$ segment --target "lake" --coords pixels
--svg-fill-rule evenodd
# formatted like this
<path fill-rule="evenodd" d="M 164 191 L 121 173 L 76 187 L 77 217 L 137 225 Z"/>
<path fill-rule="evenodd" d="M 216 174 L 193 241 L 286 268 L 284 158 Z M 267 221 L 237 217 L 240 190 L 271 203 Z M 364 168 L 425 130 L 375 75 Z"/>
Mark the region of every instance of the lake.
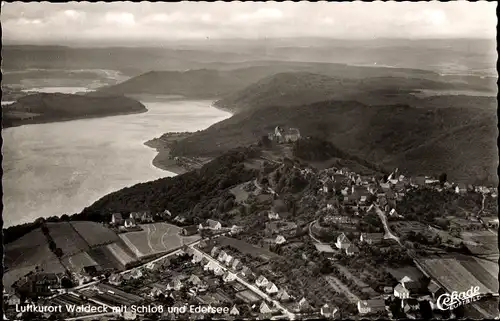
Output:
<path fill-rule="evenodd" d="M 148 108 L 148 112 L 139 114 L 14 127 L 3 130 L 3 201 L 4 205 L 3 218 L 5 227 L 33 221 L 37 218 L 77 213 L 103 196 L 119 189 L 139 183 L 175 175 L 152 166 L 152 161 L 156 154 L 155 150 L 144 145 L 144 142 L 168 132 L 178 132 L 202 130 L 217 122 L 229 117 L 229 113 L 211 107 L 212 101 L 194 101 L 169 98 L 153 99 L 142 97 L 141 102 Z"/>

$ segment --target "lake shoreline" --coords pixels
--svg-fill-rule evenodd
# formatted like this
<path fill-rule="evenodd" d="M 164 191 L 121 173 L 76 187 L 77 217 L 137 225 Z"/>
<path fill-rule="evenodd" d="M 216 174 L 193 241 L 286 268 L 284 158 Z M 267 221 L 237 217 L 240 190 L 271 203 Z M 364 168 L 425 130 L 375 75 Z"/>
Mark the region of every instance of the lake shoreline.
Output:
<path fill-rule="evenodd" d="M 118 116 L 122 116 L 138 114 L 146 113 L 150 110 L 146 109 L 146 110 L 117 113 L 109 115 L 92 115 L 81 117 L 74 117 L 55 120 L 50 120 L 46 119 L 38 120 L 34 119 L 25 123 L 20 124 L 8 125 L 1 124 L 3 129 L 19 127 L 29 125 L 43 124 L 67 122 L 80 120 L 91 119 L 105 118 Z"/>

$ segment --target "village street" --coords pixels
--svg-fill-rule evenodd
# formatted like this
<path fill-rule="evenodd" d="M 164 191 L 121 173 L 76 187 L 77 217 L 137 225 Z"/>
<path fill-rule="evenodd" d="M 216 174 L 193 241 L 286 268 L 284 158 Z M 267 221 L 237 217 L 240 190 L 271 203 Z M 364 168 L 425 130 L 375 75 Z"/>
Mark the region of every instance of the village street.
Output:
<path fill-rule="evenodd" d="M 373 205 L 373 207 L 380 218 L 383 224 L 383 225 L 385 232 L 384 238 L 387 239 L 391 238 L 398 242 L 398 244 L 402 245 L 400 241 L 399 237 L 395 236 L 391 231 L 387 223 L 387 218 L 384 212 L 380 209 L 378 205 Z"/>
<path fill-rule="evenodd" d="M 273 300 L 270 296 L 262 291 L 255 285 L 249 283 L 237 275 L 235 273 L 236 280 L 258 295 L 265 299 L 266 301 L 271 302 L 283 312 L 291 320 L 295 320 L 295 314 L 289 311 L 279 302 L 277 300 Z M 207 254 L 196 248 L 192 244 L 188 246 L 194 251 L 207 259 L 214 264 L 215 264 L 225 271 L 229 271 L 225 266 L 221 265 L 218 261 Z"/>

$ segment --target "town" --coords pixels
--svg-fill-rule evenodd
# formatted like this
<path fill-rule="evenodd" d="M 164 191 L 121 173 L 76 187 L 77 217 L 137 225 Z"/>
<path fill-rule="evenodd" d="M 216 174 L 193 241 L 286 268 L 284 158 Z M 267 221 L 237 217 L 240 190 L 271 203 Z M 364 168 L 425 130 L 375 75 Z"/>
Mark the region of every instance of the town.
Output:
<path fill-rule="evenodd" d="M 50 313 L 17 312 L 16 307 L 24 305 L 53 306 L 93 306 L 85 312 L 63 308 L 56 318 L 69 320 L 100 319 L 186 319 L 218 318 L 223 319 L 355 319 L 370 318 L 411 319 L 430 318 L 445 319 L 457 317 L 480 318 L 498 318 L 498 238 L 497 188 L 450 183 L 445 175 L 408 177 L 395 169 L 387 175 L 358 164 L 356 171 L 346 166 L 313 167 L 293 159 L 293 150 L 300 144 L 307 144 L 309 137 L 301 137 L 299 129 L 284 129 L 279 126 L 259 143 L 263 147 L 260 156 L 246 161 L 244 166 L 259 170 L 256 178 L 230 188 L 231 205 L 223 204 L 217 214 L 194 225 L 191 218 L 167 209 L 159 213 L 149 211 L 112 214 L 110 222 L 92 225 L 92 231 L 103 230 L 110 238 L 97 242 L 99 247 L 69 255 L 54 235 L 56 223 L 46 223 L 48 236 L 56 244 L 54 252 L 64 267 L 60 272 L 52 272 L 51 266 L 17 273 L 3 296 L 6 319 L 50 318 Z M 477 287 L 476 301 L 443 310 L 438 301 L 442 295 L 464 292 Z M 78 232 L 86 222 L 70 222 L 71 227 Z M 132 306 L 149 308 L 112 310 L 116 306 Z M 206 312 L 209 307 L 227 313 L 211 314 Z M 79 233 L 87 243 L 94 236 Z M 189 306 L 205 307 L 190 311 Z"/>

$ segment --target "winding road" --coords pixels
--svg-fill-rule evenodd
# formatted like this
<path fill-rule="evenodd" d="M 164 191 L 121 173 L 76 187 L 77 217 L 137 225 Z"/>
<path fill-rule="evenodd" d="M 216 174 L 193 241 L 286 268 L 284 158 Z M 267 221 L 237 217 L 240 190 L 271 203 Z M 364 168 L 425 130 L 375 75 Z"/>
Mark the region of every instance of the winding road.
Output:
<path fill-rule="evenodd" d="M 390 229 L 387 222 L 387 218 L 384 212 L 380 209 L 378 205 L 373 204 L 372 206 L 381 220 L 382 221 L 385 232 L 384 239 L 393 239 L 398 242 L 398 244 L 402 246 L 401 242 L 399 238 L 400 237 L 395 236 Z M 370 211 L 370 210 L 371 209 L 367 210 Z"/>

